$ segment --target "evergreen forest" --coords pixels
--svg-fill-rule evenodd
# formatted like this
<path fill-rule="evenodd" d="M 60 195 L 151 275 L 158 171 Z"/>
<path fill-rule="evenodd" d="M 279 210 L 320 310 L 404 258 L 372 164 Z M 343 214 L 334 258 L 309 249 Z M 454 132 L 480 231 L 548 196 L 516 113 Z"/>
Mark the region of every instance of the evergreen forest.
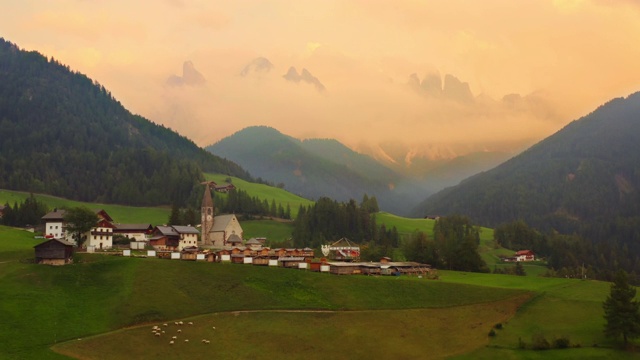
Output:
<path fill-rule="evenodd" d="M 158 205 L 186 201 L 203 179 L 203 171 L 226 174 L 249 180 L 251 176 L 236 164 L 211 154 L 176 132 L 129 112 L 111 94 L 105 87 L 82 74 L 73 71 L 53 58 L 49 59 L 37 52 L 21 50 L 15 45 L 0 38 L 0 188 L 50 194 L 83 201 L 107 202 L 131 205 Z"/>

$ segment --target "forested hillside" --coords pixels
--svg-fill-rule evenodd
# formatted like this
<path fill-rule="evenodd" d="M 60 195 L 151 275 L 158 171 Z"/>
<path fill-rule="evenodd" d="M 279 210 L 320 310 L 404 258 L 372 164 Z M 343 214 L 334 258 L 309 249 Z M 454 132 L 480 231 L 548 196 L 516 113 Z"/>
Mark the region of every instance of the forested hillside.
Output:
<path fill-rule="evenodd" d="M 640 151 L 640 92 L 623 99 L 614 99 L 588 115 L 571 123 L 563 129 L 514 158 L 492 170 L 475 176 L 454 187 L 445 190 L 427 199 L 416 213 L 444 215 L 458 213 L 468 215 L 474 223 L 492 227 L 521 220 L 520 228 L 530 226 L 543 232 L 540 236 L 516 236 L 512 239 L 522 246 L 537 249 L 542 255 L 550 257 L 550 266 L 557 270 L 566 269 L 575 273 L 577 268 L 584 266 L 593 268 L 600 278 L 608 278 L 618 267 L 640 275 Z M 503 246 L 510 246 L 499 239 Z"/>
<path fill-rule="evenodd" d="M 138 205 L 153 205 L 184 201 L 198 189 L 197 185 L 203 178 L 202 171 L 222 173 L 250 180 L 249 174 L 236 164 L 213 155 L 198 147 L 191 141 L 171 130 L 130 113 L 103 86 L 57 62 L 36 52 L 27 52 L 0 37 L 0 188 L 46 193 L 72 199 Z"/>

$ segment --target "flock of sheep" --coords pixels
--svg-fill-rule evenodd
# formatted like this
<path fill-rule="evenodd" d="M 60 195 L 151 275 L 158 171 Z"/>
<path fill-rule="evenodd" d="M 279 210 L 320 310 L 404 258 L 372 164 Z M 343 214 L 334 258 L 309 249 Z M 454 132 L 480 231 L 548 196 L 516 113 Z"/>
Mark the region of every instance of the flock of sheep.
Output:
<path fill-rule="evenodd" d="M 152 334 L 157 337 L 161 337 L 165 332 L 164 328 L 168 328 L 169 324 L 164 322 L 161 327 L 155 324 L 152 328 Z M 169 342 L 170 345 L 173 345 L 178 338 L 178 336 L 174 334 Z M 184 325 L 183 321 L 175 321 L 173 325 L 180 327 Z M 205 338 L 200 341 L 204 344 L 208 344 L 211 342 Z M 182 333 L 182 329 L 178 328 L 176 333 Z M 189 343 L 189 339 L 184 339 L 184 343 Z M 187 325 L 193 325 L 193 322 L 188 322 Z M 211 327 L 214 329 L 215 331 L 215 327 Z"/>

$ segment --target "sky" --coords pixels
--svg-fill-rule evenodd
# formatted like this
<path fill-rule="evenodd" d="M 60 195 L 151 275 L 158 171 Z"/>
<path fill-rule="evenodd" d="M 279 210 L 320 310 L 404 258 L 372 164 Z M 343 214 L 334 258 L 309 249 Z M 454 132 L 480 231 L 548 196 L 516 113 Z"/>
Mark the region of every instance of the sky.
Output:
<path fill-rule="evenodd" d="M 3 0 L 0 15 L 0 36 L 26 50 L 36 50 L 63 63 L 104 85 L 128 110 L 173 129 L 204 147 L 249 126 L 268 125 L 296 138 L 335 138 L 354 148 L 385 142 L 399 142 L 418 147 L 446 147 L 464 149 L 504 150 L 536 142 L 611 99 L 640 91 L 640 0 L 485 0 L 481 1 L 353 0 L 254 0 L 214 1 L 162 0 L 146 1 L 42 0 Z"/>

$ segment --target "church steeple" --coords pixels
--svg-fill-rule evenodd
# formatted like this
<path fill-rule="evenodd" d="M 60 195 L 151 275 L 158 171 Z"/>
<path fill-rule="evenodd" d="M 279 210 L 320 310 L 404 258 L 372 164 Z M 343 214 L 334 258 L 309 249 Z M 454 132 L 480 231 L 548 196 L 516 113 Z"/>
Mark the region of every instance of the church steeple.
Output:
<path fill-rule="evenodd" d="M 216 182 L 209 181 L 201 183 L 206 186 L 205 187 L 201 207 L 201 240 L 204 245 L 212 245 L 212 240 L 210 237 L 211 231 L 213 227 L 215 219 L 214 216 L 215 210 L 213 201 L 211 195 L 211 187 L 216 185 Z"/>

